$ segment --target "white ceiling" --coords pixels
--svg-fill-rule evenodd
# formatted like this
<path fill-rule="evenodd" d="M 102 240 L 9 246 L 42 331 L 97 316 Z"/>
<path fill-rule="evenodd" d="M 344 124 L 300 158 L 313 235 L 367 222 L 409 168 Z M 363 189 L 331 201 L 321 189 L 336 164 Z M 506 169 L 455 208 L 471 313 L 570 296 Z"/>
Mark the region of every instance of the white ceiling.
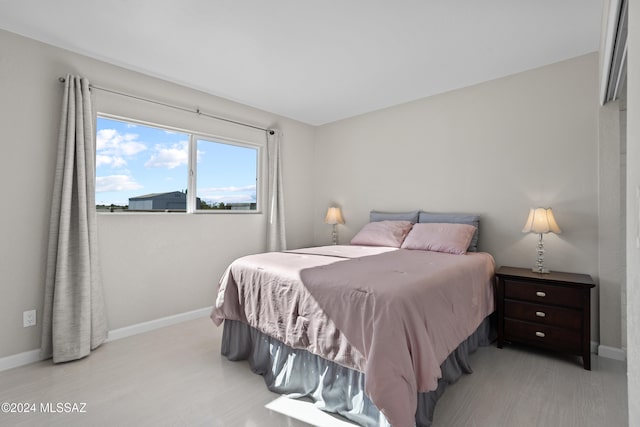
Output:
<path fill-rule="evenodd" d="M 598 50 L 603 0 L 231 0 L 0 0 L 0 28 L 128 68 L 311 124 L 318 125 L 519 72 Z"/>

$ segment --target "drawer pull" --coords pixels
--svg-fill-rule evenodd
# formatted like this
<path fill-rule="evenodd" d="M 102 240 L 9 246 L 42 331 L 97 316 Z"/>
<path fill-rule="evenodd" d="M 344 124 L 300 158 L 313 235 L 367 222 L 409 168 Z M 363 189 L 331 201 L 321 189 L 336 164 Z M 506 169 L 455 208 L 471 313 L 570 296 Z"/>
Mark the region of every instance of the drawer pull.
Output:
<path fill-rule="evenodd" d="M 546 297 L 546 293 L 541 291 L 537 291 L 536 294 L 536 296 L 541 297 Z"/>
<path fill-rule="evenodd" d="M 537 331 L 536 333 L 535 331 L 536 336 L 542 338 L 546 337 L 545 336 L 545 333 Z"/>
<path fill-rule="evenodd" d="M 542 318 L 546 317 L 546 313 L 545 312 L 537 311 L 536 311 L 535 315 Z"/>

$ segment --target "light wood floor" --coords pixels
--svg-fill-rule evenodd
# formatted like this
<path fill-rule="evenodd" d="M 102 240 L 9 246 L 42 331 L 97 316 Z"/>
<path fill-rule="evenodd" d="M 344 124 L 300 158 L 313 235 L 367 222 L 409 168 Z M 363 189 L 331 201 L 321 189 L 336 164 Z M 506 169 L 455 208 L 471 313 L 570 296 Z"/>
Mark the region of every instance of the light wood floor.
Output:
<path fill-rule="evenodd" d="M 0 372 L 0 402 L 35 403 L 37 412 L 28 414 L 0 414 L 0 426 L 132 426 L 303 427 L 309 425 L 265 408 L 266 404 L 279 397 L 267 390 L 261 377 L 252 373 L 245 362 L 230 362 L 219 355 L 221 328 L 216 328 L 209 319 L 199 319 L 147 333 L 107 343 L 83 360 L 55 366 L 48 361 Z M 475 426 L 479 427 L 536 426 L 599 426 L 614 427 L 627 425 L 626 369 L 624 363 L 592 356 L 592 372 L 583 370 L 577 360 L 509 345 L 501 350 L 494 347 L 482 347 L 472 357 L 473 374 L 465 376 L 447 390 L 436 408 L 434 427 Z M 40 403 L 86 403 L 85 413 L 41 413 Z"/>

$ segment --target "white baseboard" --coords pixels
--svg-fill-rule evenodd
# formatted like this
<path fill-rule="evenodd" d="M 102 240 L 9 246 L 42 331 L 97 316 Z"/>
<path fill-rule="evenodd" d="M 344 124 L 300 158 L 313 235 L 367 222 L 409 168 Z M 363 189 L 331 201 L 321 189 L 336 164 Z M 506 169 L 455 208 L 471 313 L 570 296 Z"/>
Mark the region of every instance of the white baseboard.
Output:
<path fill-rule="evenodd" d="M 208 317 L 212 311 L 212 307 L 206 307 L 204 308 L 161 318 L 117 329 L 109 331 L 106 342 L 112 341 L 139 334 L 172 325 L 199 318 Z M 13 355 L 0 358 L 0 372 L 6 370 L 33 363 L 43 360 L 39 349 L 29 351 Z"/>
<path fill-rule="evenodd" d="M 41 353 L 40 349 L 38 349 L 29 351 L 5 357 L 0 358 L 0 372 L 6 370 L 25 365 L 37 362 L 42 360 Z"/>
<path fill-rule="evenodd" d="M 107 342 L 131 336 L 180 323 L 187 321 L 209 316 L 212 310 L 212 306 L 161 318 L 109 331 L 108 335 Z"/>
<path fill-rule="evenodd" d="M 602 357 L 608 358 L 621 361 L 626 361 L 626 352 L 624 349 L 611 347 L 602 345 L 599 345 L 597 354 Z"/>

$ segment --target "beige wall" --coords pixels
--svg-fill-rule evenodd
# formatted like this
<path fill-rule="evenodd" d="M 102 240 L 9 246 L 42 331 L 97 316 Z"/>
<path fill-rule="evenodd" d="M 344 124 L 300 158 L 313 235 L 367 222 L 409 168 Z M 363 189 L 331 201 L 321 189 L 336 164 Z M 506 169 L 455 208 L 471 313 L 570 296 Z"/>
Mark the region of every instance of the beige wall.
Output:
<path fill-rule="evenodd" d="M 188 107 L 198 107 L 203 111 L 268 127 L 277 127 L 283 131 L 283 161 L 289 246 L 294 247 L 306 246 L 312 243 L 312 180 L 314 128 L 304 124 L 114 66 L 5 32 L 0 30 L 0 124 L 3 152 L 0 158 L 0 176 L 4 184 L 0 220 L 0 319 L 0 358 L 39 348 L 40 328 L 22 328 L 22 311 L 35 308 L 41 311 L 49 215 L 62 86 L 56 79 L 70 72 L 86 76 L 92 83 Z M 219 215 L 153 214 L 100 214 L 98 219 L 102 266 L 110 330 L 213 305 L 216 282 L 228 263 L 237 256 L 265 250 L 265 214 Z M 94 90 L 94 103 L 98 111 L 220 135 L 247 139 L 264 138 L 263 134 L 186 113 L 182 113 Z"/>
<path fill-rule="evenodd" d="M 598 55 L 594 53 L 534 70 L 322 126 L 318 129 L 315 157 L 322 167 L 316 169 L 315 220 L 315 238 L 317 243 L 330 241 L 330 228 L 320 220 L 330 203 L 342 206 L 346 224 L 340 227 L 341 242 L 347 242 L 367 220 L 369 209 L 397 211 L 415 209 L 477 213 L 482 215 L 480 248 L 493 254 L 498 265 L 532 267 L 535 259 L 536 236 L 520 233 L 530 207 L 551 206 L 564 233 L 545 236 L 546 264 L 553 270 L 586 273 L 598 280 L 598 166 Z M 592 339 L 598 341 L 598 288 L 593 292 Z M 617 312 L 601 306 L 601 315 L 620 325 L 619 302 Z"/>
<path fill-rule="evenodd" d="M 640 426 L 640 250 L 638 240 L 640 236 L 640 197 L 637 193 L 640 189 L 640 33 L 640 3 L 636 0 L 631 0 L 629 6 L 628 58 L 627 109 L 627 248 L 627 353 L 628 388 L 629 426 Z"/>

